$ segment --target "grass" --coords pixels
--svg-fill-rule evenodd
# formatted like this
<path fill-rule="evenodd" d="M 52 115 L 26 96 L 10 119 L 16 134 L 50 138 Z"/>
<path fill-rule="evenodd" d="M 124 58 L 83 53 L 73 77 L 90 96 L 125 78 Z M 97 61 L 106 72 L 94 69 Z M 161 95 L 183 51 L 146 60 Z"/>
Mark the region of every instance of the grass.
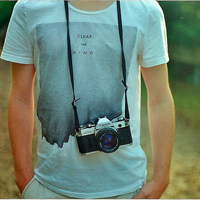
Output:
<path fill-rule="evenodd" d="M 192 85 L 185 82 L 177 81 L 171 81 L 170 84 L 171 89 L 174 99 L 176 111 L 176 117 L 181 120 L 182 120 L 187 124 L 195 127 L 196 128 L 200 128 L 200 88 L 198 88 Z M 142 105 L 146 105 L 147 99 L 146 89 L 144 84 L 142 81 Z"/>

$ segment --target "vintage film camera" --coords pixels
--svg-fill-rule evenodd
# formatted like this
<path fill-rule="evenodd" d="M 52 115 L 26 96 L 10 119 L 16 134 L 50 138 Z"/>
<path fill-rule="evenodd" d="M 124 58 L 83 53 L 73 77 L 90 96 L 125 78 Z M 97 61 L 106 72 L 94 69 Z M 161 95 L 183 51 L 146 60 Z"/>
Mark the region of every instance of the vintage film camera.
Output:
<path fill-rule="evenodd" d="M 132 138 L 128 120 L 125 119 L 121 117 L 115 119 L 111 121 L 106 117 L 102 118 L 99 118 L 97 124 L 89 124 L 80 126 L 80 130 L 76 134 L 79 150 L 81 154 L 88 154 L 97 151 L 101 151 L 107 153 L 111 153 L 116 151 L 119 147 L 119 146 L 124 145 L 132 144 Z"/>

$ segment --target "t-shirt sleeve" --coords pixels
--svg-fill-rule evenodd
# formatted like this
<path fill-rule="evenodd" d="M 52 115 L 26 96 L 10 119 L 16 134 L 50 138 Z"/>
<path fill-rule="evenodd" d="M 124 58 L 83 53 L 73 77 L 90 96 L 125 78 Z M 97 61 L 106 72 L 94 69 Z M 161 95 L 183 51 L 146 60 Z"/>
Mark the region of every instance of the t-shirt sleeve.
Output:
<path fill-rule="evenodd" d="M 7 32 L 3 49 L 1 56 L 2 59 L 7 61 L 19 63 L 24 64 L 33 64 L 33 49 L 30 40 L 30 35 L 28 32 L 27 19 L 23 1 L 18 1 L 15 6 L 10 20 Z"/>
<path fill-rule="evenodd" d="M 138 60 L 140 66 L 145 67 L 150 67 L 166 63 L 169 61 L 168 52 L 167 41 L 166 26 L 163 12 L 161 8 L 157 2 L 152 2 L 154 3 L 150 6 L 149 15 L 147 21 L 146 29 L 144 33 Z"/>

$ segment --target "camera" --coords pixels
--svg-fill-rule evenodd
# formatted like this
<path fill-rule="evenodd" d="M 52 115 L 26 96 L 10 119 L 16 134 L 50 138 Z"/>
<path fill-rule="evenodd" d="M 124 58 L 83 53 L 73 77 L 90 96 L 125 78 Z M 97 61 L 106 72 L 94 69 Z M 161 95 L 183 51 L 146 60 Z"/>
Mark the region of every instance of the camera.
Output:
<path fill-rule="evenodd" d="M 132 144 L 132 138 L 129 123 L 129 121 L 122 117 L 115 118 L 115 119 L 111 121 L 106 117 L 102 117 L 104 118 L 99 118 L 97 123 L 95 124 L 91 124 L 81 125 L 79 131 L 80 132 L 76 132 L 76 136 L 79 149 L 79 150 L 81 154 L 88 154 L 97 151 L 101 151 L 105 153 L 112 153 L 116 151 L 119 147 L 119 146 L 124 145 Z"/>

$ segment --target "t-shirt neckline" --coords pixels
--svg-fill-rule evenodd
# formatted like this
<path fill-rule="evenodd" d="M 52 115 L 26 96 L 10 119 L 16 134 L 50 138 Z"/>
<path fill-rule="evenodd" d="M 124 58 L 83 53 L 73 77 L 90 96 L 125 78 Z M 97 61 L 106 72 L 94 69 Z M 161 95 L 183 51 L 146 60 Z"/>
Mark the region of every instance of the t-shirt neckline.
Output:
<path fill-rule="evenodd" d="M 91 14 L 95 15 L 93 14 L 97 14 L 105 12 L 110 9 L 115 5 L 116 1 L 114 1 L 111 5 L 104 9 L 97 11 L 86 11 L 78 9 L 73 6 L 69 3 L 69 8 L 75 11 L 80 13 L 90 15 Z"/>

